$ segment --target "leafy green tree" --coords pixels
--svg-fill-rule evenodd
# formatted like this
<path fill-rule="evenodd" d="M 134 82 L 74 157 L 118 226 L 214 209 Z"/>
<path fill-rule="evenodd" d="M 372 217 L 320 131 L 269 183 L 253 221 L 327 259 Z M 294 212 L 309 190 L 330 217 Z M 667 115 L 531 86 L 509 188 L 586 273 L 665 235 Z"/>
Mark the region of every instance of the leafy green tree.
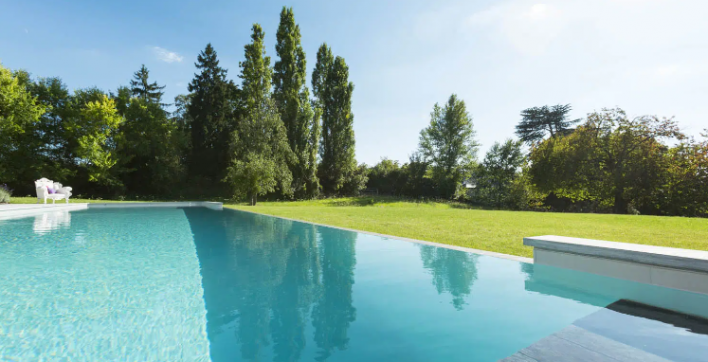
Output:
<path fill-rule="evenodd" d="M 188 177 L 186 165 L 188 165 L 192 153 L 191 140 L 191 130 L 192 122 L 188 112 L 187 111 L 191 102 L 191 94 L 182 94 L 176 96 L 174 100 L 175 109 L 170 115 L 171 120 L 177 129 L 177 140 L 175 141 L 179 147 L 179 152 L 180 164 L 182 165 L 181 170 L 183 177 Z"/>
<path fill-rule="evenodd" d="M 383 158 L 380 162 L 368 170 L 368 178 L 367 187 L 376 190 L 378 194 L 389 195 L 401 195 L 406 179 L 403 168 L 399 165 L 398 161 Z"/>
<path fill-rule="evenodd" d="M 130 194 L 150 196 L 173 194 L 173 185 L 182 180 L 182 170 L 181 155 L 183 147 L 184 137 L 174 120 L 168 117 L 168 112 L 164 110 L 158 101 L 137 97 L 130 97 L 131 91 L 127 88 L 123 87 L 118 90 L 116 100 L 118 112 L 126 119 L 120 126 L 119 134 L 116 138 L 116 152 L 118 156 L 122 183 Z"/>
<path fill-rule="evenodd" d="M 36 179 L 40 177 L 46 177 L 55 180 L 69 183 L 76 173 L 76 169 L 69 145 L 64 120 L 70 117 L 73 113 L 71 108 L 72 96 L 63 82 L 58 78 L 40 78 L 35 81 L 28 82 L 27 87 L 36 98 L 38 103 L 43 104 L 48 110 L 40 117 L 39 121 L 29 126 L 23 136 L 22 144 L 33 149 L 27 156 L 33 158 L 26 161 L 33 164 L 21 178 L 26 179 Z"/>
<path fill-rule="evenodd" d="M 29 84 L 29 88 L 33 95 L 36 96 L 38 102 L 43 104 L 47 107 L 47 111 L 42 116 L 38 125 L 38 131 L 41 135 L 43 146 L 41 153 L 47 156 L 53 163 L 62 162 L 66 155 L 66 138 L 64 134 L 65 131 L 62 122 L 67 116 L 68 112 L 67 108 L 71 101 L 71 96 L 65 84 L 58 78 L 41 78 L 37 81 Z"/>
<path fill-rule="evenodd" d="M 279 60 L 274 63 L 273 82 L 274 89 L 273 96 L 286 129 L 290 147 L 296 157 L 295 162 L 289 166 L 293 176 L 293 188 L 296 196 L 312 197 L 317 195 L 319 191 L 319 181 L 316 175 L 316 158 L 312 158 L 313 151 L 316 152 L 319 146 L 319 139 L 315 136 L 319 131 L 319 116 L 312 108 L 309 98 L 309 92 L 306 86 L 306 63 L 305 54 L 301 44 L 301 36 L 299 27 L 295 22 L 292 8 L 283 7 L 280 16 L 280 23 L 278 28 L 276 50 Z"/>
<path fill-rule="evenodd" d="M 37 102 L 36 98 L 25 87 L 26 80 L 21 80 L 19 76 L 0 65 L 0 173 L 3 182 L 14 183 L 21 183 L 20 175 L 30 166 L 26 163 L 28 154 L 27 146 L 23 141 L 23 137 L 28 129 L 38 122 L 47 109 L 47 107 Z"/>
<path fill-rule="evenodd" d="M 118 161 L 116 157 L 114 137 L 119 127 L 123 123 L 123 119 L 118 113 L 115 105 L 115 101 L 104 94 L 100 95 L 97 100 L 89 100 L 84 103 L 80 101 L 84 97 L 89 99 L 95 96 L 98 91 L 78 91 L 75 100 L 79 101 L 80 108 L 77 117 L 73 117 L 66 121 L 66 127 L 67 131 L 75 141 L 74 155 L 78 158 L 78 166 L 86 169 L 89 181 L 103 185 L 116 187 L 121 185 L 114 172 L 113 168 Z"/>
<path fill-rule="evenodd" d="M 333 56 L 331 49 L 326 44 L 322 44 L 318 51 L 317 60 L 312 79 L 312 88 L 317 100 L 315 105 L 322 110 L 322 142 L 320 150 L 321 160 L 318 172 L 323 189 L 326 194 L 356 193 L 365 187 L 366 179 L 355 159 L 355 143 L 353 125 L 354 116 L 351 111 L 351 99 L 354 88 L 353 83 L 349 82 L 349 70 L 343 58 Z"/>
<path fill-rule="evenodd" d="M 549 192 L 576 202 L 583 201 L 593 202 L 600 209 L 607 208 L 616 213 L 625 213 L 650 207 L 651 201 L 648 197 L 659 184 L 661 172 L 668 147 L 661 142 L 661 139 L 682 138 L 675 121 L 671 119 L 663 119 L 653 116 L 645 116 L 629 119 L 622 109 L 605 109 L 600 112 L 590 114 L 585 123 L 567 136 L 547 139 L 534 148 L 529 155 L 531 163 L 530 174 L 532 182 L 543 192 Z"/>
<path fill-rule="evenodd" d="M 568 119 L 568 114 L 572 109 L 570 104 L 562 105 L 534 107 L 523 110 L 521 113 L 522 120 L 516 127 L 516 133 L 522 142 L 532 145 L 541 141 L 548 136 L 552 137 L 556 135 L 564 135 L 573 130 L 570 128 L 575 124 L 579 123 L 581 119 L 571 120 Z"/>
<path fill-rule="evenodd" d="M 229 167 L 226 179 L 232 186 L 235 195 L 241 197 L 246 196 L 254 206 L 258 196 L 277 191 L 285 195 L 291 195 L 292 175 L 288 166 L 294 158 L 289 146 L 285 128 L 270 91 L 273 70 L 270 65 L 270 57 L 265 56 L 264 33 L 259 23 L 252 26 L 252 43 L 245 45 L 245 60 L 240 63 L 241 71 L 243 103 L 243 116 L 238 123 L 238 128 L 234 133 L 232 147 L 235 151 L 231 166 Z"/>
<path fill-rule="evenodd" d="M 235 112 L 236 107 L 234 100 L 237 96 L 238 90 L 234 84 L 226 79 L 226 70 L 219 65 L 216 52 L 211 44 L 207 44 L 205 50 L 200 53 L 195 64 L 199 72 L 195 76 L 188 87 L 191 94 L 187 109 L 187 115 L 190 120 L 191 148 L 192 152 L 188 165 L 190 175 L 205 180 L 205 188 L 217 182 L 222 179 L 231 159 L 229 149 L 232 133 L 235 129 Z"/>
<path fill-rule="evenodd" d="M 699 142 L 692 138 L 685 139 L 670 149 L 666 156 L 666 162 L 661 174 L 661 185 L 652 190 L 651 200 L 655 203 L 653 213 L 665 215 L 676 215 L 696 217 L 708 217 L 708 130 L 703 134 L 705 139 Z"/>
<path fill-rule="evenodd" d="M 368 180 L 367 174 L 369 169 L 365 163 L 360 164 L 355 166 L 355 167 L 347 176 L 339 191 L 342 195 L 356 195 L 365 188 Z"/>
<path fill-rule="evenodd" d="M 149 71 L 143 63 L 140 70 L 134 73 L 134 79 L 130 81 L 130 90 L 133 96 L 137 97 L 145 101 L 160 103 L 161 99 L 164 94 L 163 90 L 166 86 L 160 86 L 155 82 L 149 83 Z"/>
<path fill-rule="evenodd" d="M 473 201 L 483 205 L 498 208 L 507 208 L 514 209 L 519 208 L 523 203 L 523 193 L 515 192 L 519 190 L 515 186 L 515 182 L 520 176 L 522 166 L 524 162 L 524 156 L 521 148 L 522 144 L 521 141 L 514 141 L 508 138 L 503 144 L 495 143 L 487 153 L 482 163 L 475 169 L 472 179 L 474 186 L 470 193 Z"/>
<path fill-rule="evenodd" d="M 419 151 L 425 160 L 432 165 L 432 177 L 436 184 L 438 195 L 447 198 L 451 198 L 455 196 L 462 181 L 468 176 L 473 166 L 478 144 L 474 139 L 475 134 L 471 117 L 468 113 L 464 102 L 453 93 L 445 106 L 441 107 L 436 103 L 432 112 L 430 125 L 421 131 L 420 138 Z"/>
<path fill-rule="evenodd" d="M 403 194 L 412 197 L 431 197 L 435 196 L 435 186 L 432 180 L 429 176 L 430 172 L 430 163 L 424 159 L 418 151 L 410 156 L 409 162 L 402 167 L 403 172 L 406 180 L 403 186 Z"/>
<path fill-rule="evenodd" d="M 174 102 L 175 109 L 172 113 L 171 116 L 173 120 L 179 129 L 188 132 L 191 127 L 191 119 L 189 118 L 188 109 L 191 102 L 191 94 L 180 94 L 175 97 Z"/>

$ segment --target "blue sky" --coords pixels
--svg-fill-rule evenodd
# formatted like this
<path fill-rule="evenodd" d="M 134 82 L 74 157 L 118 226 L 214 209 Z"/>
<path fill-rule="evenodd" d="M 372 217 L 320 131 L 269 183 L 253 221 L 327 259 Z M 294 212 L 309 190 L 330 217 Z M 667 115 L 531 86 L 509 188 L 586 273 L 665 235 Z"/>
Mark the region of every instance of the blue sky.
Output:
<path fill-rule="evenodd" d="M 465 100 L 474 122 L 481 148 L 479 158 L 495 142 L 512 136 L 522 108 L 548 104 L 571 103 L 575 119 L 602 108 L 620 106 L 633 116 L 648 114 L 675 117 L 686 132 L 695 135 L 708 125 L 708 0 L 607 0 L 387 1 L 305 1 L 293 2 L 251 1 L 25 1 L 3 1 L 0 19 L 0 62 L 12 69 L 26 69 L 35 76 L 59 76 L 73 89 L 95 86 L 109 91 L 126 84 L 143 62 L 150 69 L 152 78 L 165 86 L 168 99 L 185 92 L 195 70 L 193 64 L 207 42 L 212 42 L 231 78 L 238 81 L 238 63 L 243 57 L 243 47 L 249 40 L 251 23 L 258 22 L 265 28 L 269 56 L 275 57 L 275 33 L 282 5 L 292 6 L 301 29 L 310 71 L 314 65 L 317 46 L 326 41 L 350 65 L 350 78 L 355 84 L 353 104 L 358 161 L 374 164 L 382 157 L 406 161 L 417 145 L 419 131 L 427 125 L 434 102 L 443 102 L 454 92 Z"/>

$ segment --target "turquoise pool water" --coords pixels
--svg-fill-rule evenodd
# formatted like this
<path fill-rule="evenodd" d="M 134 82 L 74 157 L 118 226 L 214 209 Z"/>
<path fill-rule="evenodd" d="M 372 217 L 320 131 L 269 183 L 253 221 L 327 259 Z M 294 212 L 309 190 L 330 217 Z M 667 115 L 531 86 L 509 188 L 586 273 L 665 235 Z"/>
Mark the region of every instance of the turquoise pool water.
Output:
<path fill-rule="evenodd" d="M 611 314 L 597 314 L 629 293 L 643 293 L 708 309 L 706 296 L 414 243 L 230 210 L 219 211 L 203 208 L 157 209 L 110 209 L 52 213 L 0 223 L 0 360 L 45 360 L 256 361 L 497 361 L 575 323 L 599 333 L 615 319 Z M 653 337 L 694 332 L 669 327 L 654 330 Z M 637 348 L 649 349 L 623 335 L 610 337 Z M 697 333 L 686 348 L 704 343 L 704 336 Z M 674 360 L 659 346 L 648 352 Z"/>

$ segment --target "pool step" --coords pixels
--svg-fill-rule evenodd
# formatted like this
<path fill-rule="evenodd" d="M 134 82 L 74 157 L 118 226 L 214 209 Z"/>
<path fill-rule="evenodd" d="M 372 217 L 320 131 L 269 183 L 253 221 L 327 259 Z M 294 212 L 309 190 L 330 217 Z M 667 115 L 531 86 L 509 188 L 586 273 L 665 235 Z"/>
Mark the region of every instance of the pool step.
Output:
<path fill-rule="evenodd" d="M 626 300 L 620 300 L 597 312 L 578 320 L 571 325 L 556 333 L 544 338 L 508 357 L 499 361 L 510 362 L 593 361 L 652 362 L 679 361 L 708 361 L 708 320 L 668 310 Z"/>
<path fill-rule="evenodd" d="M 523 349 L 511 356 L 500 361 L 507 362 L 535 362 L 558 361 L 606 361 L 647 362 L 665 362 L 669 360 L 644 351 L 618 342 L 591 332 L 576 326 L 572 325 Z"/>

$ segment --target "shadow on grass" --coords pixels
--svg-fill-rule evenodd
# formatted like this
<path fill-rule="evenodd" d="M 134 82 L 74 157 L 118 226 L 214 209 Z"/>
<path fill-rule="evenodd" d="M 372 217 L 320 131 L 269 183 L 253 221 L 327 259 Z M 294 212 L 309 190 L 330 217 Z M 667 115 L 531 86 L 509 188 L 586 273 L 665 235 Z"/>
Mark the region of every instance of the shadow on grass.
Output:
<path fill-rule="evenodd" d="M 323 204 L 327 206 L 337 207 L 348 206 L 390 206 L 394 204 L 415 205 L 421 205 L 432 206 L 445 205 L 452 208 L 461 209 L 478 209 L 480 207 L 455 201 L 436 199 L 422 199 L 388 196 L 361 196 L 359 197 L 337 198 L 323 200 Z"/>
<path fill-rule="evenodd" d="M 340 207 L 343 206 L 373 206 L 379 204 L 391 204 L 401 202 L 405 202 L 406 200 L 400 198 L 390 197 L 363 196 L 363 197 L 336 198 L 323 200 L 323 203 L 328 206 Z"/>

